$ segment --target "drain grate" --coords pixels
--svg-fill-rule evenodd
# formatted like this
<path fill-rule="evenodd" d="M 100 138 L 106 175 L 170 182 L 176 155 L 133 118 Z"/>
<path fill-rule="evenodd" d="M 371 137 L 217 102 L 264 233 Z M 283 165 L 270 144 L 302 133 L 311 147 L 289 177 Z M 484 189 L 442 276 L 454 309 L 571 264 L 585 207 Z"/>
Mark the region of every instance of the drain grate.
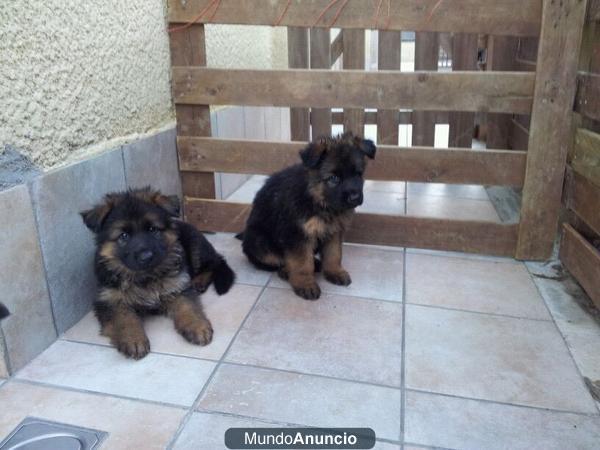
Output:
<path fill-rule="evenodd" d="M 0 442 L 0 450 L 87 450 L 98 449 L 103 439 L 107 436 L 106 432 L 98 431 L 65 424 L 57 423 L 41 419 L 31 417 L 27 417 L 11 432 L 7 438 Z"/>

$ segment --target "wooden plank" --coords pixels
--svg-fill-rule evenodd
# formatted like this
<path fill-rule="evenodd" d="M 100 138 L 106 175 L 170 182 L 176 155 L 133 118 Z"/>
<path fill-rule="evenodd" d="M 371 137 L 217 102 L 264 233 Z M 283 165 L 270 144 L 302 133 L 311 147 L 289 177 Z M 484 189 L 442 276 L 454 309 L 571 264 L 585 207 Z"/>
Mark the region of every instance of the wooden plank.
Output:
<path fill-rule="evenodd" d="M 577 91 L 574 108 L 576 112 L 593 120 L 600 121 L 600 74 L 580 73 L 577 77 Z"/>
<path fill-rule="evenodd" d="M 560 252 L 560 259 L 568 270 L 584 289 L 598 309 L 600 307 L 600 252 L 595 248 L 577 232 L 574 228 L 567 224 L 563 225 L 563 235 Z"/>
<path fill-rule="evenodd" d="M 522 185 L 526 160 L 526 152 L 520 152 L 487 150 L 483 151 L 455 149 L 435 149 L 427 147 L 400 147 L 383 145 L 378 147 L 376 159 L 368 163 L 366 175 L 367 179 L 470 184 L 509 185 L 518 187 Z M 209 170 L 238 173 L 269 174 L 299 161 L 298 152 L 307 144 L 298 142 L 251 141 L 207 138 L 191 138 L 181 137 L 178 142 L 180 149 L 180 168 L 184 171 Z"/>
<path fill-rule="evenodd" d="M 310 65 L 311 69 L 330 69 L 331 65 L 330 29 L 310 28 Z M 311 112 L 312 140 L 322 136 L 327 136 L 331 135 L 332 126 L 330 105 L 319 105 L 315 103 L 305 106 L 311 106 Z M 262 80 L 266 89 L 270 90 L 276 86 L 269 86 L 270 80 Z M 325 108 L 316 108 L 316 106 L 325 106 Z"/>
<path fill-rule="evenodd" d="M 564 0 L 560 2 L 543 1 L 543 19 L 538 54 L 534 102 L 532 112 L 528 152 L 526 177 L 523 191 L 517 259 L 545 259 L 551 256 L 554 240 L 556 235 L 567 154 L 571 139 L 571 114 L 566 113 L 572 109 L 575 93 L 576 75 L 581 36 L 585 13 L 585 3 L 578 0 Z"/>
<path fill-rule="evenodd" d="M 429 70 L 438 71 L 439 47 L 439 33 L 434 33 L 420 32 L 415 34 L 415 70 Z M 431 111 L 413 111 L 412 145 L 427 146 L 433 147 L 435 140 L 435 112 Z"/>
<path fill-rule="evenodd" d="M 530 113 L 535 75 L 531 73 L 515 72 L 411 72 L 377 71 L 283 70 L 222 69 L 211 68 L 173 67 L 174 100 L 176 104 L 231 104 L 255 106 L 289 106 L 325 108 L 331 107 L 393 109 L 399 108 L 442 111 L 455 110 L 465 111 Z"/>
<path fill-rule="evenodd" d="M 343 39 L 344 31 L 340 29 L 340 31 L 331 44 L 331 60 L 330 65 L 333 66 L 338 59 L 343 53 Z"/>
<path fill-rule="evenodd" d="M 413 111 L 394 111 L 395 116 L 393 119 L 399 124 L 412 124 L 412 119 Z M 378 111 L 365 111 L 365 124 L 378 124 Z M 442 111 L 434 111 L 434 119 L 436 123 L 448 124 L 448 112 Z M 343 124 L 343 112 L 335 111 L 332 114 L 332 124 Z M 391 111 L 389 110 L 380 110 L 383 111 Z"/>
<path fill-rule="evenodd" d="M 527 150 L 529 141 L 529 132 L 527 128 L 526 128 L 513 118 L 511 121 L 509 142 L 509 147 L 514 150 L 520 150 L 524 151 Z"/>
<path fill-rule="evenodd" d="M 517 238 L 517 226 L 512 224 L 502 224 L 491 222 L 459 221 L 405 216 L 392 216 L 358 213 L 354 217 L 351 225 L 345 236 L 347 241 L 367 244 L 386 245 L 491 254 L 505 256 L 513 256 Z M 252 205 L 211 200 L 198 199 L 185 197 L 185 205 L 189 212 L 188 220 L 203 231 L 239 232 L 243 229 Z"/>
<path fill-rule="evenodd" d="M 587 18 L 588 21 L 594 21 L 599 22 L 600 20 L 600 0 L 589 0 L 589 2 Z"/>
<path fill-rule="evenodd" d="M 343 69 L 347 70 L 352 69 L 365 70 L 365 31 L 361 29 L 344 30 L 343 49 Z M 349 109 L 344 109 L 344 131 L 350 131 L 359 136 L 364 136 L 364 108 Z"/>
<path fill-rule="evenodd" d="M 291 68 L 309 68 L 308 51 L 308 28 L 289 27 L 287 31 L 288 35 L 288 66 Z M 308 108 L 290 108 L 290 130 L 291 140 L 296 141 L 306 141 L 310 139 L 310 121 Z"/>
<path fill-rule="evenodd" d="M 478 36 L 473 34 L 454 34 L 452 42 L 452 71 L 477 70 Z M 450 114 L 449 123 L 449 146 L 471 148 L 474 131 L 474 126 L 475 114 L 468 112 L 454 112 Z"/>
<path fill-rule="evenodd" d="M 595 185 L 600 187 L 600 134 L 584 129 L 578 129 L 575 135 L 575 144 L 571 161 L 571 165 L 575 171 L 579 173 Z"/>
<path fill-rule="evenodd" d="M 568 181 L 565 190 L 566 206 L 577 214 L 595 233 L 600 235 L 600 187 L 596 186 L 576 171 L 574 170 L 568 172 Z"/>
<path fill-rule="evenodd" d="M 213 7 L 209 13 L 199 18 L 198 14 L 213 1 L 211 0 L 169 0 L 169 22 L 181 23 L 196 20 L 202 23 L 241 24 L 252 25 L 274 25 L 304 27 L 375 28 L 400 31 L 405 30 L 447 32 L 483 33 L 522 36 L 535 36 L 539 34 L 541 11 L 541 2 L 537 0 L 468 0 L 410 0 L 390 2 L 390 14 L 376 23 L 373 19 L 377 10 L 377 2 L 367 2 L 363 0 L 347 0 L 337 18 L 338 4 L 326 11 L 331 0 L 291 0 L 288 7 L 288 0 L 221 0 L 218 4 L 215 12 Z M 282 11 L 287 10 L 282 17 Z"/>
<path fill-rule="evenodd" d="M 378 70 L 400 70 L 401 64 L 401 32 L 397 31 L 378 31 Z M 382 109 L 376 112 L 377 136 L 377 140 L 378 144 L 398 145 L 399 141 L 399 124 L 404 112 L 398 112 L 398 110 L 386 110 Z"/>
<path fill-rule="evenodd" d="M 489 36 L 488 40 L 487 55 L 487 70 L 502 70 L 506 71 L 515 69 L 515 61 L 518 44 L 518 38 L 502 36 Z M 508 114 L 501 114 L 489 113 L 487 116 L 487 134 L 486 145 L 492 148 L 510 148 L 509 140 L 512 123 L 512 116 Z"/>
<path fill-rule="evenodd" d="M 183 30 L 169 34 L 170 44 L 171 62 L 172 66 L 183 65 L 193 67 L 206 65 L 206 58 L 204 26 L 195 24 Z M 210 107 L 205 103 L 204 105 L 175 105 L 175 110 L 177 126 L 177 136 L 211 136 Z M 214 174 L 197 172 L 181 176 L 182 188 L 184 195 L 188 195 L 206 198 L 216 198 Z"/>

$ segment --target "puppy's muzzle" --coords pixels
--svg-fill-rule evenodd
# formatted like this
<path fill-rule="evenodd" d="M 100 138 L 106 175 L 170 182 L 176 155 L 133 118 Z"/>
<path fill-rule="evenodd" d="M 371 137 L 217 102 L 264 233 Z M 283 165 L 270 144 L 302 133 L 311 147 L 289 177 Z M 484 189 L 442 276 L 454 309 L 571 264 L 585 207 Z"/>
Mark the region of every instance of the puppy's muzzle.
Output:
<path fill-rule="evenodd" d="M 346 198 L 346 203 L 347 203 L 349 207 L 353 208 L 359 206 L 363 203 L 363 193 L 359 191 L 351 191 L 347 193 Z"/>

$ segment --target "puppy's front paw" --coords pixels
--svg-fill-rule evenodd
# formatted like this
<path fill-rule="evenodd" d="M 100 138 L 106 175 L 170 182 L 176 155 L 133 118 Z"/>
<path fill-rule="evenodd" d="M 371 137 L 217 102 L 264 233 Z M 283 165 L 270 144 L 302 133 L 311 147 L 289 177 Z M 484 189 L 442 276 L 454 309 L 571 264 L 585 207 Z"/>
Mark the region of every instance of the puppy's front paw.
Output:
<path fill-rule="evenodd" d="M 320 288 L 316 282 L 307 286 L 298 287 L 294 287 L 294 292 L 299 296 L 305 299 L 310 300 L 317 300 L 320 296 L 321 292 Z"/>
<path fill-rule="evenodd" d="M 344 270 L 342 270 L 335 272 L 325 272 L 324 275 L 327 281 L 337 285 L 347 286 L 351 284 L 352 280 L 348 272 Z"/>
<path fill-rule="evenodd" d="M 187 341 L 193 344 L 204 346 L 208 344 L 212 341 L 213 333 L 213 329 L 211 323 L 207 320 L 198 318 L 178 327 L 177 330 Z"/>
<path fill-rule="evenodd" d="M 129 358 L 137 359 L 135 360 L 141 359 L 147 355 L 150 351 L 150 343 L 146 335 L 142 333 L 138 334 L 130 334 L 118 337 L 114 343 L 119 352 L 120 352 Z"/>

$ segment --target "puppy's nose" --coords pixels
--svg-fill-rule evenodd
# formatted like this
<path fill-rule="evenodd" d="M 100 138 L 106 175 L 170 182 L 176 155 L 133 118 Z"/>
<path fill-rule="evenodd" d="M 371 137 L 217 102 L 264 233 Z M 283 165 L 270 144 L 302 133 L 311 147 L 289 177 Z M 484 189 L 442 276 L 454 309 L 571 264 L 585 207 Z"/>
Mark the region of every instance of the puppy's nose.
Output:
<path fill-rule="evenodd" d="M 153 256 L 153 252 L 150 250 L 143 250 L 139 252 L 138 252 L 136 256 L 137 261 L 142 264 L 147 263 L 151 260 Z"/>
<path fill-rule="evenodd" d="M 353 202 L 357 201 L 360 197 L 360 193 L 358 192 L 351 192 L 348 197 L 349 200 Z"/>

